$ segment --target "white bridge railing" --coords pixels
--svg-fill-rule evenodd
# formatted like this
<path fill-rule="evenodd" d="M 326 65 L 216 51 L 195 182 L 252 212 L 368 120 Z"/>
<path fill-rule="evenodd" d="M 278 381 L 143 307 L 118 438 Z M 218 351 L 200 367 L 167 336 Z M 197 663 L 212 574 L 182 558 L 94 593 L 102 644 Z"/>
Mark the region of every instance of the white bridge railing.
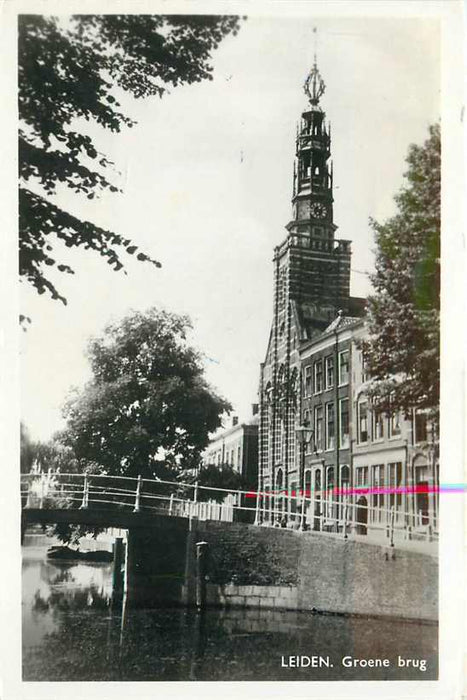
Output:
<path fill-rule="evenodd" d="M 337 495 L 333 492 L 302 493 L 302 492 L 259 493 L 255 491 L 231 490 L 185 483 L 136 477 L 65 473 L 48 471 L 21 475 L 21 495 L 23 508 L 72 508 L 138 512 L 230 522 L 240 520 L 262 526 L 281 527 L 339 534 L 346 539 L 365 535 L 370 539 L 383 540 L 392 545 L 397 541 L 406 542 L 415 537 L 431 543 L 439 539 L 435 524 L 423 514 L 404 512 L 398 507 L 384 508 L 361 504 L 360 494 L 350 491 L 350 495 Z"/>
<path fill-rule="evenodd" d="M 48 471 L 21 475 L 21 495 L 23 507 L 27 509 L 74 508 L 84 509 L 121 510 L 134 512 L 157 513 L 170 516 L 193 517 L 204 520 L 234 521 L 234 509 L 249 510 L 254 514 L 255 509 L 241 506 L 242 494 L 246 492 L 228 490 L 185 483 L 151 479 L 145 479 L 141 477 L 113 476 L 101 474 L 87 474 L 65 473 Z"/>

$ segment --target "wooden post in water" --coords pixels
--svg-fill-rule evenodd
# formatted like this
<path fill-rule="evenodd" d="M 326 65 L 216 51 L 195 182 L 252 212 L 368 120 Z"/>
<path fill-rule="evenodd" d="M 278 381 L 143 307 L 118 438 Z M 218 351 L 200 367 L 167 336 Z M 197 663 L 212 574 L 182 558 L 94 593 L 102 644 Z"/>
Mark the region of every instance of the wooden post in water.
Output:
<path fill-rule="evenodd" d="M 112 607 L 121 603 L 123 596 L 123 582 L 124 578 L 123 574 L 124 552 L 124 545 L 122 537 L 116 537 L 113 550 L 114 557 L 113 562 L 112 591 L 112 602 L 111 600 Z"/>
<path fill-rule="evenodd" d="M 197 552 L 196 553 L 196 605 L 198 609 L 204 609 L 206 605 L 206 579 L 207 569 L 208 547 L 208 543 L 204 541 L 196 543 Z"/>

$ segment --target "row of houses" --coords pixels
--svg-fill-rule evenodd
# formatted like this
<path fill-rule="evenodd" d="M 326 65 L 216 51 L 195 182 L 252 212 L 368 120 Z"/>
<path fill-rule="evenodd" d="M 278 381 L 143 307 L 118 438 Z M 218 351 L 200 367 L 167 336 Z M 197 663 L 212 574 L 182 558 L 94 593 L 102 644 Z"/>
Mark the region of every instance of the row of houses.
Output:
<path fill-rule="evenodd" d="M 284 386 L 287 369 L 283 362 L 275 372 L 273 363 L 262 367 L 260 454 L 257 490 L 265 495 L 261 500 L 261 521 L 273 524 L 277 521 L 303 525 L 315 529 L 342 530 L 346 521 L 363 535 L 371 529 L 385 531 L 388 524 L 406 528 L 410 534 L 437 530 L 439 469 L 436 436 L 425 412 L 414 411 L 408 418 L 398 411 L 385 413 L 369 400 L 367 393 L 369 381 L 360 344 L 367 332 L 364 318 L 351 318 L 341 314 L 312 341 L 302 344 L 292 367 L 288 366 L 289 386 Z M 288 495 L 298 494 L 296 501 Z M 275 392 L 273 382 L 277 374 Z"/>
<path fill-rule="evenodd" d="M 204 464 L 228 464 L 244 477 L 245 488 L 255 488 L 259 493 L 257 523 L 337 531 L 347 526 L 362 534 L 375 530 L 385 531 L 392 519 L 396 526 L 405 528 L 414 536 L 436 531 L 438 524 L 438 503 L 439 465 L 436 436 L 425 412 L 414 412 L 407 418 L 398 411 L 387 415 L 370 402 L 366 393 L 369 381 L 360 342 L 366 335 L 365 319 L 339 315 L 317 339 L 302 345 L 296 372 L 289 385 L 288 414 L 291 431 L 286 430 L 284 401 L 280 402 L 287 389 L 277 386 L 278 403 L 273 402 L 271 381 L 262 387 L 260 406 L 254 405 L 251 417 L 240 423 L 235 416 L 231 425 L 217 434 L 204 454 Z M 278 376 L 284 378 L 285 370 L 279 366 Z M 263 383 L 266 372 L 263 365 Z"/>

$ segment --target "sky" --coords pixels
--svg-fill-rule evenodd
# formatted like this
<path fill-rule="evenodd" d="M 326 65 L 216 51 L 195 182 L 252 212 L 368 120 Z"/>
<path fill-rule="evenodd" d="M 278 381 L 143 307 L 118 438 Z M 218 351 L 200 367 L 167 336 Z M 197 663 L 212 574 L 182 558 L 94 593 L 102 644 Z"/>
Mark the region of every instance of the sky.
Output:
<path fill-rule="evenodd" d="M 237 36 L 227 37 L 213 55 L 214 81 L 176 88 L 166 97 L 134 102 L 124 97 L 125 109 L 139 124 L 119 134 L 108 134 L 96 126 L 87 127 L 99 146 L 116 164 L 113 181 L 124 190 L 122 194 L 107 193 L 93 202 L 68 192 L 60 192 L 55 200 L 73 213 L 134 240 L 146 253 L 162 262 L 162 269 L 129 260 L 126 276 L 114 271 L 92 252 L 63 250 L 63 258 L 76 270 L 75 276 L 57 275 L 54 281 L 69 301 L 66 307 L 21 285 L 21 311 L 32 317 L 32 325 L 21 337 L 21 414 L 34 439 L 46 440 L 63 425 L 61 407 L 71 386 L 82 386 L 90 376 L 84 352 L 89 337 L 100 334 L 108 321 L 154 306 L 189 315 L 195 325 L 191 341 L 203 353 L 208 381 L 233 404 L 236 413 L 243 419 L 256 399 L 260 363 L 264 359 L 272 310 L 272 250 L 286 235 L 285 225 L 290 221 L 295 128 L 307 101 L 301 87 L 313 62 L 314 42 L 313 26 L 317 26 L 317 60 L 327 88 L 321 103 L 332 126 L 332 158 L 334 165 L 334 215 L 338 237 L 353 240 L 351 294 L 365 297 L 370 289 L 368 274 L 373 268 L 373 235 L 368 218 L 382 221 L 395 212 L 393 197 L 402 184 L 408 145 L 425 141 L 428 126 L 440 117 L 439 25 L 436 19 L 406 18 L 318 18 L 308 17 L 248 17 Z"/>

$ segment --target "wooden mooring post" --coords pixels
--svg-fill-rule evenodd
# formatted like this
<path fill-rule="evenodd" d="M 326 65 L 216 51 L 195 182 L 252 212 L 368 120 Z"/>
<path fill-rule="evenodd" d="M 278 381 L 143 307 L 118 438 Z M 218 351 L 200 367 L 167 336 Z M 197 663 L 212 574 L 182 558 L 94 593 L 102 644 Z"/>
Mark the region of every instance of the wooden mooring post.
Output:
<path fill-rule="evenodd" d="M 112 591 L 112 607 L 120 604 L 123 598 L 124 580 L 124 575 L 123 568 L 125 556 L 125 546 L 122 537 L 116 537 L 113 550 L 114 557 L 113 562 Z"/>
<path fill-rule="evenodd" d="M 196 553 L 196 605 L 198 609 L 204 609 L 206 605 L 206 578 L 207 570 L 208 548 L 208 543 L 204 541 L 196 543 L 197 552 Z"/>

